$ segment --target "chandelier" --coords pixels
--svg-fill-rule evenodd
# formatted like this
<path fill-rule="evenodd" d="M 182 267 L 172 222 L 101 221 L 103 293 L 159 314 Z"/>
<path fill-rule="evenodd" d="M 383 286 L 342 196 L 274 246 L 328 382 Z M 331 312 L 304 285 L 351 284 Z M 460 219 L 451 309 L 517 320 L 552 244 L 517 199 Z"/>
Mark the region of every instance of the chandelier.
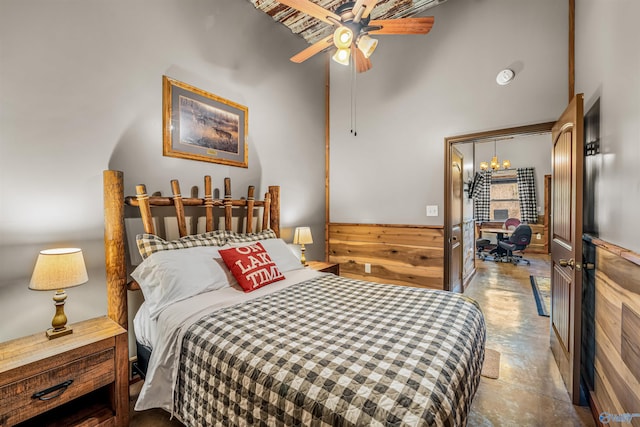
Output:
<path fill-rule="evenodd" d="M 494 155 L 491 160 L 491 162 L 485 162 L 487 161 L 480 162 L 480 168 L 483 172 L 489 169 L 496 170 L 500 169 L 501 165 L 498 159 L 496 152 L 496 140 L 494 140 Z M 512 166 L 509 160 L 503 160 L 502 165 L 503 169 L 508 169 Z"/>

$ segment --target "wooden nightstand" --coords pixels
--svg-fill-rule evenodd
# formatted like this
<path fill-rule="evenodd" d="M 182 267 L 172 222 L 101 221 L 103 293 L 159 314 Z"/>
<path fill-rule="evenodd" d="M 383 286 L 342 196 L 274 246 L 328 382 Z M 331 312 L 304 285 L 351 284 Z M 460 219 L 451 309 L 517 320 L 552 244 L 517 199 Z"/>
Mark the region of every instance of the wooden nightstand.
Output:
<path fill-rule="evenodd" d="M 326 262 L 318 261 L 308 261 L 307 263 L 308 267 L 318 271 L 332 273 L 336 275 L 340 275 L 340 268 L 339 264 L 335 263 Z"/>
<path fill-rule="evenodd" d="M 47 339 L 44 332 L 6 342 L 0 344 L 0 426 L 7 427 L 23 422 L 22 426 L 127 426 L 129 421 L 128 364 L 128 343 L 126 330 L 106 316 L 72 324 L 73 334 L 51 340 Z"/>

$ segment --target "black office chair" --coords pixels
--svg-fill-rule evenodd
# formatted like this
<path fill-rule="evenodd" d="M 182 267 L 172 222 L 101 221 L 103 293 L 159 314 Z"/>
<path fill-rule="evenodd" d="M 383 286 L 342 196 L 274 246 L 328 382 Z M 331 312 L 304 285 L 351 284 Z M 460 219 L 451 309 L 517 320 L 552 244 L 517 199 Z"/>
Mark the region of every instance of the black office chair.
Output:
<path fill-rule="evenodd" d="M 485 238 L 476 239 L 476 253 L 479 259 L 484 261 L 489 254 L 491 250 L 495 249 L 496 246 L 491 244 L 490 240 Z"/>
<path fill-rule="evenodd" d="M 530 261 L 523 258 L 524 251 L 531 241 L 532 231 L 530 226 L 526 224 L 519 224 L 508 239 L 499 241 L 498 246 L 506 251 L 505 260 L 507 262 L 511 262 L 517 265 L 520 261 L 525 262 L 530 266 Z M 519 254 L 515 254 L 514 252 L 519 252 Z"/>
<path fill-rule="evenodd" d="M 505 220 L 503 227 L 508 230 L 514 229 L 518 227 L 517 226 L 521 224 L 521 222 L 519 219 L 515 218 L 507 218 L 509 219 Z"/>

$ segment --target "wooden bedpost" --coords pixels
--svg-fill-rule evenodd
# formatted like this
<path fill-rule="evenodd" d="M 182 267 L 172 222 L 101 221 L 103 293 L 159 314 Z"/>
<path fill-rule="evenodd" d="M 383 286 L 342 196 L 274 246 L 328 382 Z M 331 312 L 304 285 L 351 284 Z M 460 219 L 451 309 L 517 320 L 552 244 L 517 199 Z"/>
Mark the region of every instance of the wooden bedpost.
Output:
<path fill-rule="evenodd" d="M 247 217 L 246 215 L 247 220 L 245 230 L 246 233 L 250 233 L 253 232 L 253 214 L 255 202 L 254 195 L 255 187 L 251 185 L 248 187 L 247 204 Z"/>
<path fill-rule="evenodd" d="M 271 196 L 271 200 L 269 212 L 270 220 L 270 228 L 275 232 L 276 236 L 280 237 L 280 186 L 269 186 L 268 190 Z"/>
<path fill-rule="evenodd" d="M 107 310 L 108 317 L 115 321 L 125 329 L 128 329 L 127 308 L 127 292 L 126 285 L 127 279 L 125 245 L 123 172 L 106 169 L 103 173 L 104 189 L 104 213 L 105 217 L 104 238 L 108 309 Z"/>
<path fill-rule="evenodd" d="M 188 235 L 187 231 L 186 222 L 183 203 L 179 183 L 179 181 L 174 179 L 175 180 L 171 180 L 171 185 L 173 193 L 173 199 L 176 212 L 177 221 L 180 238 Z"/>
<path fill-rule="evenodd" d="M 149 234 L 155 234 L 155 230 L 152 215 L 151 213 L 149 197 L 146 190 L 146 186 L 144 184 L 136 185 L 136 196 L 140 209 L 141 216 L 145 232 Z"/>
<path fill-rule="evenodd" d="M 225 219 L 225 231 L 232 231 L 232 207 L 233 205 L 231 193 L 231 187 L 230 178 L 224 178 L 224 197 Z"/>
<path fill-rule="evenodd" d="M 271 194 L 267 192 L 264 196 L 263 207 L 263 212 L 262 225 L 261 229 L 264 230 L 268 229 L 272 229 L 270 219 Z"/>
<path fill-rule="evenodd" d="M 211 176 L 207 175 L 204 178 L 205 196 L 204 200 L 206 215 L 206 232 L 210 232 L 214 230 L 213 219 L 213 208 L 214 204 L 213 197 Z"/>

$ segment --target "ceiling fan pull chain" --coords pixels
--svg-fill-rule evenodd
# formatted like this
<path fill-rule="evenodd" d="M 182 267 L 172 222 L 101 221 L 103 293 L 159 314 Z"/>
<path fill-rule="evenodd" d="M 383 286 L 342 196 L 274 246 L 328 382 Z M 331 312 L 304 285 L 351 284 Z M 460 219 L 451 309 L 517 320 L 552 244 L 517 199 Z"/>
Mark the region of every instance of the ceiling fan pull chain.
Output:
<path fill-rule="evenodd" d="M 351 72 L 350 79 L 350 122 L 351 128 L 350 133 L 352 133 L 353 135 L 354 129 L 353 131 L 354 126 L 353 109 L 353 71 L 354 69 L 353 60 L 350 64 L 351 67 L 350 72 Z"/>
<path fill-rule="evenodd" d="M 354 85 L 353 106 L 354 126 L 354 136 L 357 136 L 357 73 L 354 66 L 354 71 L 353 75 Z"/>
<path fill-rule="evenodd" d="M 357 94 L 356 75 L 357 77 L 356 63 L 355 65 L 356 60 L 354 57 L 352 61 L 351 78 L 351 107 L 352 133 L 357 137 L 357 116 L 356 99 Z"/>

